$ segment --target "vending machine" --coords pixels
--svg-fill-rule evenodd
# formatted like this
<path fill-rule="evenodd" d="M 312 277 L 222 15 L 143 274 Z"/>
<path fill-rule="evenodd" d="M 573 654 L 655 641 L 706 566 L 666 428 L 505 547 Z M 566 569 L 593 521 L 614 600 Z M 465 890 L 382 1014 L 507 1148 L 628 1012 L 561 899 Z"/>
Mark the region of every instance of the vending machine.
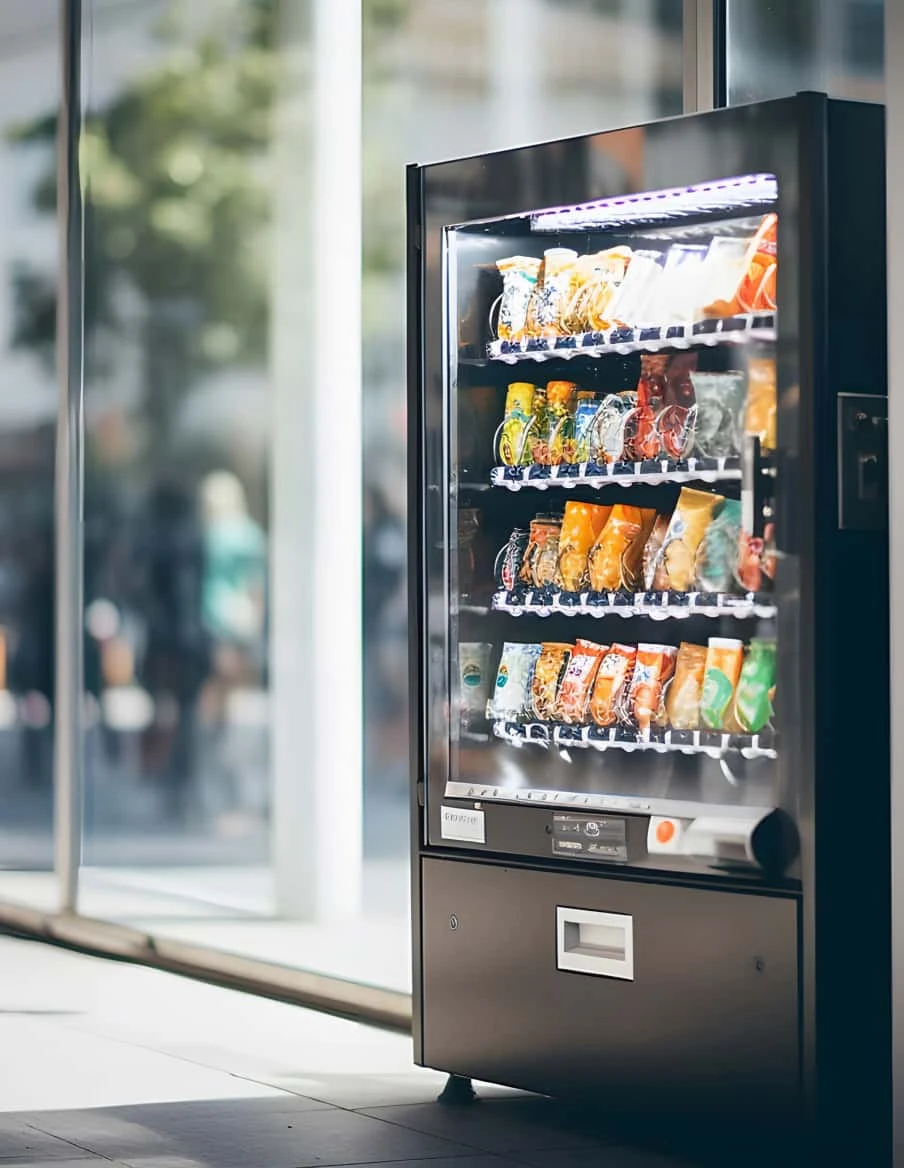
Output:
<path fill-rule="evenodd" d="M 890 1119 L 889 756 L 883 110 L 805 95 L 409 169 L 409 424 L 415 1058 L 425 1066 L 555 1096 L 591 1099 L 606 1115 L 693 1124 L 702 1119 L 858 1141 L 859 1149 L 886 1147 Z"/>

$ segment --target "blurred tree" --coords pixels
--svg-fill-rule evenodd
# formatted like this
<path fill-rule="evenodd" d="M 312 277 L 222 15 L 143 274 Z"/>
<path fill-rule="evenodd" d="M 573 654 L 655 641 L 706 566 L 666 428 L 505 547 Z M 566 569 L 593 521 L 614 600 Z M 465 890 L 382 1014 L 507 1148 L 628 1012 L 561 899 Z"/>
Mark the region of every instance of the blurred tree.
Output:
<path fill-rule="evenodd" d="M 163 440 L 174 402 L 199 375 L 224 364 L 261 364 L 266 358 L 268 336 L 269 222 L 273 178 L 270 154 L 273 109 L 281 86 L 278 30 L 279 2 L 294 4 L 300 0 L 216 0 L 203 4 L 174 0 L 154 33 L 161 47 L 160 63 L 131 80 L 109 103 L 86 113 L 80 154 L 86 194 L 85 217 L 86 262 L 85 321 L 89 363 L 105 369 L 126 330 L 126 319 L 141 321 L 140 348 L 148 365 L 144 373 L 145 401 L 157 440 Z M 13 343 L 53 360 L 56 289 L 53 280 L 24 263 L 12 272 L 17 310 Z M 25 146 L 45 145 L 49 162 L 33 193 L 35 207 L 47 214 L 56 214 L 56 175 L 52 147 L 56 130 L 56 113 L 14 129 L 13 138 Z M 365 37 L 397 27 L 405 19 L 411 0 L 361 0 Z M 378 250 L 364 265 L 386 262 Z"/>

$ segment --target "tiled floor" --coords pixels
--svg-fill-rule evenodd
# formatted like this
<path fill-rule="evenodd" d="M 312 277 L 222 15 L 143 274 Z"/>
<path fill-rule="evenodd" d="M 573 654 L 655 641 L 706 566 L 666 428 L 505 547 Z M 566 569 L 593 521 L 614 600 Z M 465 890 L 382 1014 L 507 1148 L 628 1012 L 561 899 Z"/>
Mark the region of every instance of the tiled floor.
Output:
<path fill-rule="evenodd" d="M 592 1117 L 575 1118 L 560 1103 L 482 1085 L 480 1103 L 453 1109 L 434 1102 L 444 1078 L 411 1065 L 410 1041 L 404 1036 L 203 984 L 150 969 L 88 957 L 33 942 L 0 936 L 0 1165 L 63 1168 L 303 1168 L 378 1164 L 383 1168 L 673 1168 L 689 1162 L 617 1146 L 594 1133 Z M 718 1161 L 727 1168 L 738 1163 L 734 1153 Z"/>

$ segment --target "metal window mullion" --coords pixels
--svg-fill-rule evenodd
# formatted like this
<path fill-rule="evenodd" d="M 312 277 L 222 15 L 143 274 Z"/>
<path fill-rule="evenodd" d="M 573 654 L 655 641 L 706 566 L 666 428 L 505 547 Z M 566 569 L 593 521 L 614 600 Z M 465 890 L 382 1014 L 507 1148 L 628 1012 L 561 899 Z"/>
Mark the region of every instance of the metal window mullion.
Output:
<path fill-rule="evenodd" d="M 84 330 L 83 325 L 84 223 L 80 167 L 82 12 L 82 0 L 60 0 L 60 50 L 62 85 L 57 138 L 57 214 L 59 226 L 59 263 L 56 332 L 58 381 L 60 394 L 57 418 L 55 476 L 55 679 L 53 728 L 55 872 L 59 883 L 59 907 L 62 912 L 76 912 L 82 835 L 83 749 L 81 734 L 81 699 L 83 668 L 83 450 Z"/>
<path fill-rule="evenodd" d="M 683 113 L 700 112 L 713 109 L 717 103 L 716 73 L 717 36 L 725 22 L 717 21 L 717 10 L 721 11 L 720 0 L 683 0 Z"/>

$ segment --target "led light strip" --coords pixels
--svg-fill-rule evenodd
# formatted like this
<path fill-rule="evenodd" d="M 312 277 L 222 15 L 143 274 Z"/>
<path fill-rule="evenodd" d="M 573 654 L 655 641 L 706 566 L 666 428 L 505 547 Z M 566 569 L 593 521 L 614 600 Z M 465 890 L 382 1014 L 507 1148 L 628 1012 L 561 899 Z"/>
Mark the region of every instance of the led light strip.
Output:
<path fill-rule="evenodd" d="M 689 186 L 613 197 L 541 211 L 531 216 L 531 230 L 549 232 L 610 227 L 640 222 L 659 221 L 719 210 L 743 209 L 751 206 L 774 203 L 778 194 L 776 177 L 770 174 L 753 174 Z"/>

